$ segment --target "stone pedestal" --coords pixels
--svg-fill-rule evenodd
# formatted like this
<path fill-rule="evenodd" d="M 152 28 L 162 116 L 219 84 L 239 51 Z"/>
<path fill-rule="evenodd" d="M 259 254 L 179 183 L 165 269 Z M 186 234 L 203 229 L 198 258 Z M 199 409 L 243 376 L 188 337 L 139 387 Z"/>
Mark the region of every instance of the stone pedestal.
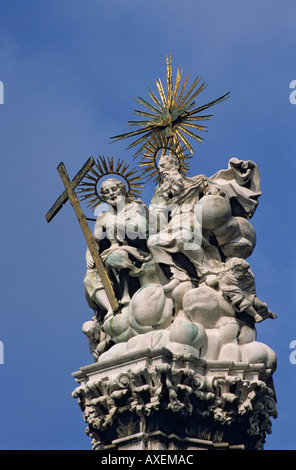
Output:
<path fill-rule="evenodd" d="M 265 441 L 265 435 L 271 432 L 271 418 L 276 416 L 275 396 L 272 379 L 272 371 L 268 370 L 264 364 L 251 364 L 242 362 L 210 361 L 188 354 L 175 354 L 164 347 L 155 350 L 146 350 L 132 352 L 112 360 L 93 363 L 72 374 L 80 385 L 73 391 L 73 397 L 77 398 L 87 424 L 86 432 L 92 439 L 92 448 L 98 450 L 169 450 L 262 449 Z"/>

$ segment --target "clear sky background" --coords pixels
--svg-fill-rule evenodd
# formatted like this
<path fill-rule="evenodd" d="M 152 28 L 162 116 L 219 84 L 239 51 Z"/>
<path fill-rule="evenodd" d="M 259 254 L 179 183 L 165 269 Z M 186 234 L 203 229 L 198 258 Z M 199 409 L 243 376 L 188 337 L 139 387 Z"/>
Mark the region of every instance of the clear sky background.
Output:
<path fill-rule="evenodd" d="M 165 58 L 171 52 L 174 78 L 178 66 L 195 77 L 199 74 L 209 84 L 197 103 L 202 104 L 230 91 L 231 98 L 213 108 L 204 145 L 194 142 L 195 154 L 190 167 L 190 176 L 201 173 L 210 176 L 228 165 L 229 158 L 235 157 L 256 162 L 260 168 L 262 196 L 253 222 L 257 235 L 257 245 L 249 261 L 256 278 L 257 293 L 279 317 L 275 320 L 267 320 L 257 326 L 258 339 L 274 349 L 278 357 L 278 366 L 274 378 L 278 402 L 278 418 L 273 420 L 273 433 L 267 437 L 266 449 L 296 449 L 295 423 L 296 419 L 295 389 L 296 383 L 296 366 L 290 362 L 290 342 L 296 339 L 295 284 L 295 141 L 296 106 L 289 101 L 291 80 L 296 80 L 295 0 L 182 0 L 109 0 L 0 0 L 0 79 L 4 85 L 4 104 L 0 105 L 1 206 L 1 293 L 0 340 L 4 347 L 4 364 L 0 364 L 0 449 L 91 449 L 91 439 L 85 435 L 85 424 L 77 402 L 70 396 L 76 385 L 71 373 L 92 362 L 87 340 L 81 331 L 82 324 L 93 316 L 83 293 L 85 241 L 69 202 L 49 225 L 44 216 L 64 188 L 56 168 L 62 160 L 72 178 L 92 154 L 119 157 L 134 165 L 131 152 L 126 150 L 129 141 L 110 144 L 110 136 L 131 130 L 125 126 L 137 104 L 131 98 L 139 96 L 147 98 L 147 86 L 156 91 L 155 80 L 160 77 L 165 84 L 166 74 Z M 149 205 L 154 185 L 148 183 L 141 198 Z"/>

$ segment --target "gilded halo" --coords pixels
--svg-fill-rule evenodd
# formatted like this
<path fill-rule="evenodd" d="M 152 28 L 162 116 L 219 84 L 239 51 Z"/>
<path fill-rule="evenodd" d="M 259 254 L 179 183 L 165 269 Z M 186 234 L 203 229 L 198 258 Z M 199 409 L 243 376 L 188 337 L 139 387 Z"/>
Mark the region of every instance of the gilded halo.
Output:
<path fill-rule="evenodd" d="M 223 101 L 228 97 L 229 93 L 225 94 L 219 98 L 198 107 L 196 107 L 194 99 L 205 89 L 206 85 L 205 83 L 198 84 L 202 78 L 198 76 L 188 88 L 187 87 L 190 77 L 188 73 L 181 87 L 182 73 L 178 66 L 176 77 L 175 85 L 173 85 L 171 61 L 171 56 L 166 58 L 167 74 L 167 97 L 160 79 L 156 80 L 156 84 L 160 97 L 158 98 L 148 87 L 148 93 L 152 101 L 152 104 L 139 97 L 135 100 L 146 108 L 146 110 L 134 110 L 134 114 L 148 119 L 135 121 L 128 121 L 128 126 L 139 126 L 140 129 L 112 137 L 110 138 L 113 142 L 127 138 L 138 137 L 126 148 L 129 149 L 140 145 L 133 158 L 136 158 L 144 152 L 144 157 L 149 163 L 149 157 L 145 157 L 145 153 L 149 147 L 154 149 L 157 141 L 161 142 L 161 149 L 164 146 L 177 154 L 179 159 L 183 155 L 183 162 L 189 157 L 185 155 L 185 151 L 193 156 L 193 147 L 188 139 L 192 138 L 203 144 L 203 139 L 199 131 L 206 132 L 206 127 L 202 122 L 210 119 L 211 114 L 200 115 L 200 113 L 213 106 Z M 152 171 L 155 164 L 155 159 L 148 168 Z"/>
<path fill-rule="evenodd" d="M 143 167 L 147 180 L 153 179 L 154 183 L 159 184 L 161 181 L 161 177 L 158 168 L 158 162 L 164 155 L 171 154 L 175 155 L 178 158 L 179 162 L 180 171 L 185 174 L 187 173 L 189 165 L 187 160 L 193 157 L 187 151 L 186 146 L 178 146 L 176 149 L 174 142 L 172 141 L 168 144 L 165 138 L 161 134 L 159 135 L 153 136 L 147 141 L 143 144 L 142 149 L 142 157 L 139 163 L 139 167 Z"/>
<path fill-rule="evenodd" d="M 127 188 L 127 196 L 131 196 L 136 198 L 140 196 L 143 186 L 143 177 L 134 169 L 129 169 L 129 165 L 122 160 L 118 159 L 116 163 L 113 157 L 107 157 L 107 160 L 104 156 L 100 156 L 96 160 L 92 168 L 91 167 L 83 182 L 79 184 L 77 191 L 82 195 L 79 199 L 87 201 L 87 206 L 94 209 L 103 202 L 105 202 L 100 195 L 98 189 L 99 181 L 104 177 L 108 175 L 117 175 L 125 181 Z"/>

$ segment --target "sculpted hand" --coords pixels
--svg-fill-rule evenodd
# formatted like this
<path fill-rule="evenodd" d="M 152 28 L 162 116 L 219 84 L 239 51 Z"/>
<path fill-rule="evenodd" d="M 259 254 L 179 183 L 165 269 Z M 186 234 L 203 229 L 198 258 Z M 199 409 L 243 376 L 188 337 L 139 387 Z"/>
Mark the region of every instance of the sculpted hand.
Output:
<path fill-rule="evenodd" d="M 87 268 L 91 269 L 91 267 L 92 269 L 95 265 L 94 261 L 91 255 L 89 253 L 86 257 L 86 262 Z"/>

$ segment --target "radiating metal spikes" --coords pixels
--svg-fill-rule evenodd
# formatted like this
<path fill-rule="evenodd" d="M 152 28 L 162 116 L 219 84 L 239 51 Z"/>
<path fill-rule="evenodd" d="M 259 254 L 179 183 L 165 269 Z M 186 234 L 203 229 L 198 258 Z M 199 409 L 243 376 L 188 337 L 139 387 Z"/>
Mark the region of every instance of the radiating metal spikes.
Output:
<path fill-rule="evenodd" d="M 153 153 L 157 141 L 161 142 L 161 148 L 174 149 L 178 152 L 178 157 L 184 163 L 188 156 L 193 154 L 193 147 L 189 140 L 191 138 L 203 143 L 203 138 L 198 131 L 206 131 L 206 127 L 202 122 L 210 119 L 211 115 L 198 115 L 203 111 L 219 103 L 228 97 L 228 93 L 202 106 L 196 107 L 194 99 L 205 89 L 206 83 L 199 84 L 201 78 L 198 76 L 188 88 L 190 73 L 186 77 L 181 87 L 181 83 L 183 71 L 177 70 L 175 85 L 173 85 L 171 61 L 171 56 L 166 58 L 167 76 L 167 97 L 162 84 L 161 79 L 155 80 L 159 95 L 159 99 L 148 87 L 148 94 L 152 101 L 152 104 L 142 98 L 134 99 L 140 104 L 146 108 L 146 110 L 134 110 L 135 114 L 148 119 L 135 121 L 129 121 L 127 125 L 140 127 L 140 129 L 112 137 L 110 138 L 113 142 L 127 138 L 138 137 L 127 147 L 130 149 L 139 145 L 140 147 L 133 157 L 135 158 L 142 154 L 142 162 L 145 166 L 145 159 L 150 160 L 147 156 L 147 148 L 153 148 Z M 155 157 L 152 164 L 148 167 L 152 172 L 155 165 Z"/>
<path fill-rule="evenodd" d="M 129 165 L 119 159 L 115 163 L 113 157 L 107 159 L 103 156 L 99 156 L 87 175 L 78 187 L 77 192 L 82 194 L 81 199 L 87 201 L 87 206 L 93 209 L 104 201 L 101 197 L 98 191 L 98 184 L 101 178 L 107 175 L 116 175 L 125 180 L 127 187 L 127 196 L 131 196 L 136 198 L 140 196 L 142 188 L 144 187 L 143 178 L 136 169 L 129 169 Z"/>

